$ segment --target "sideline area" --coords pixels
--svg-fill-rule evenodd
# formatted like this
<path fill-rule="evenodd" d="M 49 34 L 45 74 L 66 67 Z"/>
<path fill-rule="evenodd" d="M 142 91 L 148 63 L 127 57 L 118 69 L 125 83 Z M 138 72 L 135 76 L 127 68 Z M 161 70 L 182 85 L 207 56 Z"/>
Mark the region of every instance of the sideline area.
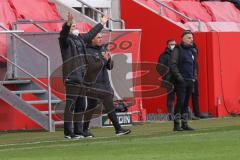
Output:
<path fill-rule="evenodd" d="M 233 118 L 203 119 L 205 120 L 192 121 L 191 124 L 197 130 L 192 132 L 187 131 L 183 132 L 172 132 L 172 122 L 149 122 L 142 125 L 135 125 L 131 127 L 132 131 L 132 134 L 120 137 L 115 136 L 112 128 L 102 128 L 92 129 L 93 134 L 97 137 L 92 139 L 70 140 L 65 140 L 63 137 L 63 131 L 60 130 L 54 133 L 37 131 L 29 132 L 1 133 L 0 140 L 0 160 L 25 159 L 25 160 L 29 159 L 56 159 L 60 160 L 83 159 L 126 159 L 156 159 L 160 158 L 167 159 L 185 159 L 201 159 L 204 157 L 209 160 L 214 159 L 232 159 L 237 158 L 240 150 L 238 146 L 240 145 L 240 119 L 237 117 Z"/>

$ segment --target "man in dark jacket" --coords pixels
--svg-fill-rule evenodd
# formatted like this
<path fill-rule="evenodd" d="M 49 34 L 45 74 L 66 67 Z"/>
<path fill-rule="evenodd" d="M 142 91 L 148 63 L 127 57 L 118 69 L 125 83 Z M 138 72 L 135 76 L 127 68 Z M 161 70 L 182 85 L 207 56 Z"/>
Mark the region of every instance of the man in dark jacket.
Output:
<path fill-rule="evenodd" d="M 83 128 L 85 133 L 89 134 L 87 135 L 92 135 L 89 130 L 89 122 L 92 116 L 92 112 L 93 112 L 98 103 L 98 100 L 101 100 L 103 104 L 105 111 L 108 115 L 109 118 L 112 122 L 115 129 L 116 135 L 123 135 L 128 134 L 131 132 L 129 129 L 125 129 L 121 127 L 118 121 L 115 110 L 113 101 L 114 93 L 114 92 L 111 86 L 107 70 L 111 70 L 113 67 L 113 62 L 111 59 L 110 52 L 109 52 L 103 47 L 102 42 L 102 34 L 99 33 L 92 41 L 87 47 L 87 51 L 88 57 L 87 55 L 88 66 L 84 79 L 84 81 L 86 85 L 91 87 L 92 92 L 85 92 L 88 97 L 88 110 L 84 116 L 84 126 Z"/>
<path fill-rule="evenodd" d="M 177 97 L 177 101 L 176 106 L 174 112 L 174 131 L 191 130 L 193 130 L 193 128 L 189 127 L 188 122 L 189 117 L 188 110 L 188 105 L 190 96 L 192 95 L 194 82 L 196 80 L 197 76 L 197 57 L 196 53 L 193 49 L 193 34 L 191 31 L 187 30 L 183 32 L 182 36 L 182 40 L 181 44 L 175 47 L 171 56 L 170 63 L 170 68 L 175 80 L 175 88 Z M 180 123 L 181 121 L 181 125 L 180 127 Z"/>
<path fill-rule="evenodd" d="M 81 118 L 82 120 L 82 114 L 81 114 L 84 110 L 85 106 L 83 98 L 84 97 L 78 96 L 81 95 L 79 87 L 83 82 L 83 78 L 85 70 L 86 63 L 86 44 L 90 42 L 103 28 L 103 26 L 108 20 L 108 18 L 104 16 L 101 20 L 101 23 L 98 24 L 86 34 L 82 35 L 79 34 L 79 30 L 76 28 L 76 24 L 73 24 L 73 16 L 68 12 L 68 21 L 64 24 L 60 33 L 59 42 L 62 56 L 63 64 L 63 76 L 65 85 L 66 95 L 66 105 L 64 113 L 64 132 L 65 138 L 71 139 L 72 138 L 84 138 L 84 131 L 83 133 Z M 72 128 L 72 122 L 74 122 L 73 125 L 73 131 Z"/>
<path fill-rule="evenodd" d="M 164 52 L 160 55 L 159 60 L 158 58 L 157 71 L 158 71 L 160 75 L 164 76 L 163 79 L 163 80 L 170 81 L 171 79 L 171 75 L 172 75 L 170 70 L 169 70 L 168 70 L 167 74 L 163 71 L 167 69 L 162 69 L 164 66 L 164 68 L 167 67 L 169 69 L 170 61 L 171 54 L 176 44 L 176 41 L 172 39 L 171 39 L 167 41 L 167 47 Z M 169 119 L 171 120 L 173 119 L 174 111 L 174 107 L 173 105 L 174 101 L 175 93 L 176 92 L 172 91 L 167 95 L 167 107 L 169 115 Z M 167 75 L 164 75 L 165 74 Z"/>

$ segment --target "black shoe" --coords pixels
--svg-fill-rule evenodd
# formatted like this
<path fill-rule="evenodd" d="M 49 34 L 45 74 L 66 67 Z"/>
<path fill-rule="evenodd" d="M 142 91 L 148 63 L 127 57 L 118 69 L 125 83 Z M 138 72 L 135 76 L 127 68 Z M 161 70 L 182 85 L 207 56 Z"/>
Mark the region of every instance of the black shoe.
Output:
<path fill-rule="evenodd" d="M 116 133 L 117 136 L 125 135 L 131 133 L 131 130 L 130 129 L 126 129 L 122 128 L 116 131 Z"/>
<path fill-rule="evenodd" d="M 175 127 L 174 126 L 173 131 L 182 131 L 184 130 L 180 127 Z"/>
<path fill-rule="evenodd" d="M 196 116 L 193 115 L 192 117 L 191 115 L 191 119 L 194 120 L 200 120 L 200 118 Z"/>
<path fill-rule="evenodd" d="M 84 132 L 84 137 L 87 138 L 91 138 L 96 137 L 88 130 Z"/>
<path fill-rule="evenodd" d="M 209 118 L 208 115 L 203 115 L 205 114 L 200 113 L 198 117 L 201 119 L 208 118 Z"/>
<path fill-rule="evenodd" d="M 193 131 L 194 129 L 188 126 L 188 125 L 186 126 L 182 126 L 182 129 L 188 131 Z"/>
<path fill-rule="evenodd" d="M 174 126 L 173 131 L 183 131 L 183 130 L 180 126 L 180 121 L 179 120 L 175 120 L 174 122 Z"/>

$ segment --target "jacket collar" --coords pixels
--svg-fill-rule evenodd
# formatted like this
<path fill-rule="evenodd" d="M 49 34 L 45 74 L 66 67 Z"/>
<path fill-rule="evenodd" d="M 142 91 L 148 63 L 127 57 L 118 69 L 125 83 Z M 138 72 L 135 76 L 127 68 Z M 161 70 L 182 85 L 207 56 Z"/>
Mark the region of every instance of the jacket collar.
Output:
<path fill-rule="evenodd" d="M 171 51 L 168 47 L 165 49 L 165 53 L 170 55 L 172 51 L 172 49 Z"/>

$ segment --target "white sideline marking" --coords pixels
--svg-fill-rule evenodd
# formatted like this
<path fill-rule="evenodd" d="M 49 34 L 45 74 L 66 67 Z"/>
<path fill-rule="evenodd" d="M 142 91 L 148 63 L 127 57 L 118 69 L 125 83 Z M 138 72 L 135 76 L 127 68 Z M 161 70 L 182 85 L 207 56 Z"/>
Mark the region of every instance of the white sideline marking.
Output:
<path fill-rule="evenodd" d="M 110 137 L 106 137 L 90 138 L 74 139 L 69 140 L 69 139 L 56 140 L 44 141 L 29 142 L 25 143 L 16 143 L 4 144 L 0 145 L 0 147 L 6 147 L 17 146 L 32 145 L 37 144 L 52 143 L 52 144 L 60 142 L 73 142 L 85 140 L 91 140 L 98 139 L 96 140 L 103 139 L 107 139 L 111 138 L 124 137 L 122 136 L 108 136 Z M 172 132 L 169 132 L 170 134 L 166 136 L 176 135 L 177 133 Z M 203 133 L 194 133 L 194 132 L 193 130 L 192 136 L 195 135 L 199 135 Z M 132 135 L 129 137 L 137 137 L 140 135 Z M 189 136 L 189 134 L 185 134 L 187 135 L 180 135 L 183 136 Z M 208 130 L 206 129 L 201 129 L 201 131 Z M 94 142 L 92 143 L 98 143 L 93 141 L 90 143 Z M 72 144 L 68 144 L 66 145 L 70 145 Z M 4 149 L 0 149 L 0 151 L 2 150 Z M 111 142 L 110 140 L 109 142 Z"/>
<path fill-rule="evenodd" d="M 85 140 L 83 139 L 80 139 L 76 140 L 65 140 L 47 141 L 32 142 L 28 143 L 20 143 L 12 144 L 0 145 L 0 147 L 4 147 L 17 146 L 23 146 L 25 147 L 17 148 L 8 148 L 0 149 L 0 152 L 6 151 L 25 150 L 37 149 L 46 148 L 65 147 L 69 146 L 82 145 L 87 145 L 87 143 L 75 143 L 59 144 L 55 144 L 53 143 L 62 142 L 75 142 Z M 102 143 L 106 144 L 108 143 L 119 142 L 119 140 L 118 138 L 110 141 L 92 141 L 91 144 L 97 144 Z M 179 135 L 184 137 L 187 136 L 196 136 L 210 134 L 212 133 L 194 133 L 194 130 L 192 134 L 187 134 Z M 52 143 L 52 144 L 45 146 L 36 146 L 32 147 L 28 146 L 24 146 L 25 145 L 41 144 L 45 144 L 43 143 Z M 91 138 L 87 138 L 90 139 L 107 139 L 116 137 L 120 137 L 118 136 L 109 136 L 111 137 L 107 137 Z M 169 136 L 176 135 L 176 133 L 171 132 L 173 133 L 165 136 Z M 153 138 L 157 138 L 155 137 L 149 137 L 146 139 Z M 133 137 L 137 137 L 140 135 L 135 135 L 137 136 L 130 136 Z M 203 129 L 201 130 L 206 130 L 204 129 Z M 227 131 L 226 131 L 224 132 L 229 132 Z M 187 131 L 186 133 L 188 133 Z M 86 137 L 85 139 L 87 139 Z"/>
<path fill-rule="evenodd" d="M 8 148 L 0 149 L 0 152 L 4 151 L 19 150 L 27 150 L 36 149 L 45 148 L 62 147 L 78 145 L 86 145 L 86 143 L 74 143 L 62 144 L 58 144 L 54 145 L 54 143 L 61 142 L 75 142 L 80 141 L 85 139 L 68 140 L 67 139 L 65 140 L 48 141 L 31 142 L 29 143 L 20 143 L 12 144 L 0 145 L 0 147 L 6 147 L 15 146 L 19 146 L 30 145 L 37 144 L 52 143 L 52 145 L 44 146 L 39 146 L 31 147 L 27 146 L 19 148 Z M 91 142 L 91 144 L 104 143 L 111 143 L 115 141 L 117 141 L 117 139 L 109 141 L 95 141 Z M 84 138 L 87 139 L 105 139 L 117 137 L 118 136 L 111 136 L 109 137 L 90 138 Z"/>
<path fill-rule="evenodd" d="M 23 143 L 16 143 L 4 144 L 0 145 L 0 147 L 18 146 L 29 145 L 39 144 L 50 143 L 67 142 L 73 142 L 85 140 L 92 140 L 97 139 L 97 140 L 101 139 L 105 139 L 121 137 L 123 136 L 111 136 L 107 137 L 87 138 L 78 139 L 74 139 L 68 140 L 70 139 L 55 140 L 43 141 L 39 141 Z M 183 134 L 180 136 L 191 136 L 204 134 L 206 133 L 197 133 L 194 131 L 193 130 L 192 134 Z M 209 130 L 209 128 L 208 128 L 203 128 L 196 131 L 202 130 L 200 131 Z M 173 133 L 169 132 L 170 133 L 169 135 L 172 135 L 173 134 L 176 135 L 177 133 L 172 132 Z M 131 137 L 136 137 L 140 135 L 138 135 L 131 135 Z M 214 127 L 210 129 L 215 129 L 219 127 Z"/>
<path fill-rule="evenodd" d="M 107 137 L 103 137 L 95 138 L 90 138 L 74 139 L 70 139 L 72 140 L 66 139 L 60 140 L 44 141 L 29 142 L 25 143 L 16 143 L 4 144 L 0 145 L 0 147 L 4 147 L 15 146 L 32 145 L 37 144 L 52 143 L 65 142 L 74 142 L 83 140 L 87 140 L 102 139 L 106 139 L 111 138 L 118 137 L 120 136 L 111 136 Z"/>
<path fill-rule="evenodd" d="M 6 151 L 21 150 L 26 150 L 37 149 L 46 148 L 63 147 L 79 145 L 87 145 L 87 143 L 76 143 L 58 144 L 53 145 L 55 144 L 53 143 L 62 142 L 75 142 L 85 140 L 83 139 L 79 139 L 77 140 L 64 140 L 46 141 L 33 142 L 27 143 L 20 143 L 12 144 L 0 145 L 0 147 L 20 146 L 26 145 L 41 144 L 48 143 L 52 143 L 51 145 L 43 146 L 37 146 L 33 147 L 27 146 L 19 148 L 8 148 L 0 149 L 0 152 Z M 97 144 L 102 143 L 106 144 L 109 143 L 118 142 L 119 140 L 118 138 L 110 141 L 92 141 L 91 144 Z M 193 130 L 192 134 L 187 134 L 179 135 L 184 137 L 187 136 L 194 136 L 205 135 L 213 133 L 214 132 L 206 133 L 194 133 L 194 131 Z M 87 139 L 107 139 L 116 137 L 120 137 L 118 136 L 109 136 L 111 137 L 107 137 L 91 138 L 84 138 Z M 173 133 L 165 136 L 170 136 L 178 134 L 176 133 L 175 133 L 171 132 Z M 133 137 L 137 137 L 140 135 L 135 135 L 137 136 L 130 136 Z M 201 131 L 207 130 L 205 129 L 201 129 Z M 221 133 L 226 132 L 230 132 L 228 131 L 224 131 Z M 155 137 L 149 137 L 152 138 L 157 138 Z M 185 132 L 188 133 L 188 132 L 189 131 Z M 147 139 L 149 139 L 148 137 Z"/>

